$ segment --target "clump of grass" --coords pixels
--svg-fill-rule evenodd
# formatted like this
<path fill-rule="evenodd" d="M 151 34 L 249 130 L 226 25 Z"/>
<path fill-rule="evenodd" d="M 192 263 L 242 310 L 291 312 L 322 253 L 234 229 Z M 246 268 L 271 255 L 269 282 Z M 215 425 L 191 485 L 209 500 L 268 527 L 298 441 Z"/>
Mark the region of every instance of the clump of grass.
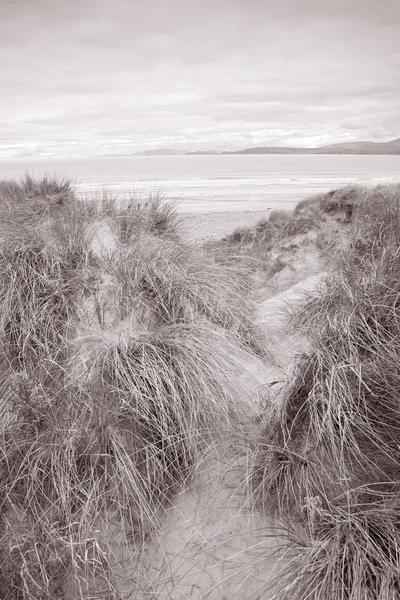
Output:
<path fill-rule="evenodd" d="M 61 206 L 70 200 L 74 193 L 71 180 L 65 179 L 61 179 L 55 176 L 44 175 L 42 178 L 35 178 L 27 174 L 19 181 L 11 180 L 0 181 L 0 197 L 3 202 L 25 203 L 36 198 L 51 200 L 56 201 Z"/>
<path fill-rule="evenodd" d="M 190 323 L 201 320 L 233 332 L 242 343 L 261 354 L 265 353 L 266 346 L 261 334 L 256 328 L 253 316 L 255 308 L 250 298 L 251 287 L 248 280 L 247 271 L 238 263 L 229 265 L 219 259 L 218 252 L 203 251 L 178 242 L 142 235 L 126 249 L 117 250 L 118 259 L 112 261 L 110 271 L 115 277 L 118 283 L 118 294 L 119 318 L 123 319 L 134 311 L 138 314 L 143 313 L 153 328 L 166 323 Z"/>
<path fill-rule="evenodd" d="M 400 595 L 400 580 L 399 559 L 400 553 L 399 512 L 398 504 L 392 506 L 376 505 L 365 511 L 360 510 L 350 514 L 347 508 L 337 508 L 333 511 L 322 511 L 318 498 L 310 499 L 308 509 L 311 525 L 310 540 L 302 542 L 293 540 L 292 551 L 294 555 L 274 583 L 273 593 L 269 597 L 273 600 L 291 600 L 295 598 L 342 600 L 346 598 L 369 600 L 390 600 Z"/>
<path fill-rule="evenodd" d="M 255 234 L 253 229 L 249 226 L 243 226 L 236 229 L 230 234 L 224 238 L 224 241 L 231 242 L 235 244 L 240 243 L 249 243 L 254 241 Z"/>
<path fill-rule="evenodd" d="M 120 244 L 127 245 L 136 239 L 138 235 L 151 235 L 162 238 L 175 240 L 179 239 L 181 222 L 174 203 L 166 200 L 160 192 L 155 194 L 149 194 L 147 198 L 143 199 L 133 196 L 128 200 L 114 203 L 113 209 L 111 213 L 111 225 Z"/>
<path fill-rule="evenodd" d="M 373 213 L 375 222 L 380 218 L 379 211 L 393 205 L 397 202 L 400 190 L 399 184 L 383 184 L 371 188 L 367 188 L 356 185 L 350 185 L 322 194 L 311 197 L 299 202 L 294 211 L 293 215 L 300 215 L 306 211 L 310 210 L 324 215 L 331 215 L 339 222 L 343 224 L 353 224 L 357 220 L 361 220 L 365 221 L 365 209 L 369 214 Z"/>
<path fill-rule="evenodd" d="M 73 201 L 75 197 L 73 186 L 69 180 L 61 180 L 56 177 L 45 176 L 41 178 L 34 178 L 26 174 L 20 181 L 0 181 L 0 214 L 1 218 L 0 237 L 10 238 L 28 234 L 35 229 L 48 222 L 49 218 Z"/>
<path fill-rule="evenodd" d="M 335 189 L 323 194 L 319 194 L 299 202 L 296 207 L 294 213 L 298 215 L 302 213 L 306 210 L 320 211 L 321 213 L 333 215 L 338 219 L 349 224 L 352 220 L 354 212 L 367 193 L 367 189 L 356 185 L 349 185 L 342 188 Z"/>
<path fill-rule="evenodd" d="M 223 239 L 229 243 L 239 243 L 245 245 L 251 244 L 254 249 L 261 248 L 269 250 L 284 240 L 308 233 L 311 229 L 317 229 L 321 218 L 319 213 L 312 208 L 306 207 L 303 210 L 291 212 L 283 210 L 275 210 L 271 212 L 268 218 L 262 218 L 253 228 L 247 227 L 238 229 Z"/>
<path fill-rule="evenodd" d="M 376 224 L 380 223 L 387 206 L 395 206 L 398 201 L 400 190 L 398 183 L 367 188 L 352 185 L 308 198 L 298 203 L 294 211 L 276 210 L 272 211 L 268 218 L 264 217 L 253 227 L 240 228 L 224 238 L 219 244 L 225 251 L 230 250 L 241 256 L 252 260 L 252 276 L 255 286 L 261 287 L 264 294 L 267 290 L 282 291 L 304 278 L 317 272 L 334 270 L 334 257 L 339 251 L 347 246 L 349 234 L 353 237 L 353 242 L 359 245 L 360 252 L 368 237 L 373 239 L 376 234 Z M 362 231 L 356 241 L 354 232 L 362 222 Z M 369 222 L 371 231 L 367 233 L 367 222 Z"/>
<path fill-rule="evenodd" d="M 396 195 L 386 197 L 375 192 L 370 195 L 370 204 L 353 212 L 353 223 L 345 248 L 337 257 L 335 274 L 303 304 L 300 311 L 291 316 L 292 330 L 307 336 L 312 349 L 303 355 L 290 378 L 268 410 L 254 474 L 254 491 L 262 505 L 296 521 L 308 532 L 310 541 L 294 564 L 294 571 L 278 583 L 278 598 L 380 598 L 388 600 L 399 594 L 398 558 L 400 531 L 397 508 L 400 490 L 400 454 L 398 442 L 400 432 L 399 371 L 400 307 L 399 298 L 400 248 L 399 244 L 400 218 Z M 315 498 L 318 507 L 316 525 L 310 515 L 315 515 Z"/>
<path fill-rule="evenodd" d="M 34 236 L 31 242 L 13 246 L 7 245 L 0 249 L 0 271 L 1 275 L 0 292 L 1 315 L 0 320 L 0 344 L 3 361 L 12 368 L 37 369 L 51 370 L 52 365 L 61 363 L 66 357 L 67 330 L 68 324 L 74 316 L 77 304 L 87 291 L 86 278 L 79 265 L 72 261 L 72 257 L 59 253 L 42 238 Z"/>
<path fill-rule="evenodd" d="M 97 260 L 92 248 L 96 229 L 91 220 L 90 215 L 85 206 L 81 201 L 75 199 L 53 216 L 48 226 L 46 234 L 49 242 L 56 250 L 59 254 L 65 267 L 73 270 L 88 270 L 99 265 L 99 261 Z"/>
<path fill-rule="evenodd" d="M 93 386 L 103 388 L 108 403 L 120 412 L 126 434 L 131 428 L 140 446 L 149 446 L 157 453 L 162 475 L 151 475 L 157 486 L 164 477 L 168 484 L 160 487 L 168 488 L 189 475 L 198 461 L 199 448 L 216 429 L 229 427 L 237 411 L 237 394 L 229 380 L 235 370 L 240 371 L 240 366 L 235 338 L 204 324 L 171 324 L 159 328 L 151 333 L 143 333 L 98 352 L 92 376 Z M 143 464 L 145 468 L 149 468 L 149 458 Z"/>

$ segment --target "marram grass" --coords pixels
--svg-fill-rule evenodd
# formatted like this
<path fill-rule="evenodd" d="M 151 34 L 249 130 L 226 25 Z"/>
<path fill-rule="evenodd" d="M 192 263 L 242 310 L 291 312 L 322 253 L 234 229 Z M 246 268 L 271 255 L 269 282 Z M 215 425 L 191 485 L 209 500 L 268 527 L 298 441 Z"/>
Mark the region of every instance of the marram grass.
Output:
<path fill-rule="evenodd" d="M 399 597 L 399 575 L 400 525 L 398 509 L 400 495 L 400 395 L 400 344 L 400 310 L 399 293 L 400 269 L 398 196 L 392 194 L 386 197 L 379 192 L 371 195 L 369 204 L 354 210 L 353 224 L 342 252 L 337 254 L 336 269 L 291 318 L 292 330 L 308 337 L 310 349 L 301 357 L 288 380 L 268 408 L 253 471 L 253 492 L 260 505 L 296 522 L 309 540 L 297 543 L 294 559 L 289 563 L 285 575 L 277 580 L 272 597 L 281 599 L 388 600 Z"/>

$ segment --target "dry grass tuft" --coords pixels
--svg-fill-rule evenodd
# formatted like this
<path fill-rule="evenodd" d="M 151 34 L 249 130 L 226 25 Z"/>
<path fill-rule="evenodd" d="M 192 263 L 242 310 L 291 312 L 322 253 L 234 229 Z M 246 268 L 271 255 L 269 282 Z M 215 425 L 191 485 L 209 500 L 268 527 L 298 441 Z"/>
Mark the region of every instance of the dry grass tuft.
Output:
<path fill-rule="evenodd" d="M 199 320 L 212 323 L 235 334 L 243 345 L 261 354 L 265 353 L 265 346 L 261 333 L 258 333 L 253 319 L 254 306 L 250 298 L 251 288 L 248 279 L 247 271 L 238 263 L 229 265 L 219 259 L 218 253 L 202 251 L 179 242 L 142 235 L 127 248 L 118 249 L 115 260 L 111 261 L 109 271 L 117 281 L 119 316 L 123 319 L 134 310 L 137 315 L 146 315 L 147 321 L 152 323 L 152 327 L 167 323 L 191 323 Z"/>
<path fill-rule="evenodd" d="M 74 192 L 71 182 L 65 180 L 61 181 L 55 177 L 45 176 L 39 180 L 27 175 L 19 181 L 0 181 L 0 238 L 21 239 L 21 235 L 25 237 L 30 235 L 32 231 L 46 224 L 51 217 L 74 200 Z"/>
<path fill-rule="evenodd" d="M 118 243 L 124 246 L 136 241 L 138 236 L 149 235 L 165 239 L 179 241 L 181 230 L 181 219 L 173 202 L 167 200 L 162 193 L 150 193 L 146 196 L 138 196 L 133 194 L 128 198 L 122 198 L 104 191 L 95 198 L 82 198 L 77 202 L 80 206 L 80 212 L 87 215 L 91 220 L 107 220 Z"/>
<path fill-rule="evenodd" d="M 149 194 L 147 199 L 137 199 L 133 196 L 127 201 L 121 204 L 113 216 L 113 224 L 119 240 L 121 244 L 128 244 L 140 234 L 147 234 L 167 239 L 178 240 L 180 236 L 180 228 L 181 222 L 173 202 L 168 201 L 159 193 L 154 195 Z"/>
<path fill-rule="evenodd" d="M 291 600 L 297 598 L 315 600 L 324 598 L 331 600 L 357 599 L 370 600 L 387 600 L 399 597 L 400 591 L 400 578 L 399 561 L 400 555 L 399 512 L 398 505 L 388 506 L 376 504 L 365 511 L 361 510 L 350 513 L 347 507 L 337 508 L 333 511 L 322 511 L 318 497 L 314 499 L 310 498 L 308 507 L 311 531 L 308 542 L 301 542 L 292 540 L 294 556 L 274 584 L 273 591 L 269 596 L 273 600 Z"/>
<path fill-rule="evenodd" d="M 12 369 L 43 370 L 43 374 L 52 372 L 55 365 L 61 365 L 67 357 L 68 333 L 69 324 L 76 314 L 76 306 L 89 290 L 89 285 L 85 259 L 69 253 L 68 249 L 60 251 L 52 247 L 42 238 L 35 236 L 28 242 L 12 246 L 8 244 L 0 248 L 0 304 L 1 308 L 0 327 L 0 344 L 3 365 Z"/>

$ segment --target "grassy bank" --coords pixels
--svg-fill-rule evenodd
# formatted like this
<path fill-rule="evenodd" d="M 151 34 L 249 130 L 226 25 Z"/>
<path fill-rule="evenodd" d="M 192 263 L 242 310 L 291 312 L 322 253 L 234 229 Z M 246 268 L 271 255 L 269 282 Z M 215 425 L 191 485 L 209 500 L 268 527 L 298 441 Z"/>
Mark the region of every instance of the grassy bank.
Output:
<path fill-rule="evenodd" d="M 365 188 L 352 185 L 323 194 L 313 196 L 298 203 L 294 211 L 276 210 L 272 211 L 269 216 L 260 220 L 255 226 L 238 228 L 222 240 L 218 247 L 247 258 L 253 262 L 253 279 L 256 286 L 260 288 L 259 299 L 281 292 L 309 275 L 330 269 L 337 253 L 346 241 L 348 233 L 362 212 L 362 207 L 377 207 L 398 201 L 398 185 L 378 186 L 374 188 Z M 379 214 L 374 215 L 379 219 Z"/>
<path fill-rule="evenodd" d="M 121 574 L 112 545 L 116 530 L 134 564 L 142 546 L 158 528 L 164 511 L 174 494 L 190 481 L 207 452 L 228 434 L 240 443 L 240 428 L 244 410 L 242 382 L 243 356 L 264 355 L 263 341 L 253 324 L 253 307 L 246 270 L 219 261 L 216 251 L 210 253 L 182 242 L 179 219 L 173 207 L 158 196 L 119 202 L 105 194 L 94 202 L 78 199 L 69 183 L 46 178 L 37 182 L 29 177 L 19 182 L 0 182 L 0 339 L 1 361 L 0 388 L 0 599 L 117 598 Z"/>
<path fill-rule="evenodd" d="M 295 221 L 307 210 L 318 219 L 326 213 L 344 221 L 345 227 L 339 241 L 331 241 L 329 261 L 331 272 L 319 289 L 307 298 L 301 309 L 291 314 L 290 328 L 309 341 L 310 349 L 300 357 L 290 376 L 275 397 L 269 397 L 253 473 L 253 491 L 261 508 L 274 511 L 300 528 L 302 533 L 290 539 L 294 557 L 268 597 L 295 600 L 328 598 L 334 600 L 394 599 L 400 596 L 399 558 L 400 554 L 400 456 L 398 443 L 400 432 L 399 360 L 400 308 L 399 300 L 400 270 L 400 188 L 395 185 L 368 190 L 350 189 L 301 202 L 291 218 Z"/>

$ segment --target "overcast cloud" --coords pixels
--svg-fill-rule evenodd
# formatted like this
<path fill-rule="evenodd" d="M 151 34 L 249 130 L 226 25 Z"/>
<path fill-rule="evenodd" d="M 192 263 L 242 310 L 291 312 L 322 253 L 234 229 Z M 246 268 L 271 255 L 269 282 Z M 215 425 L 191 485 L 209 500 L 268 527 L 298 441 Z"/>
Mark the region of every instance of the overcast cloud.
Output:
<path fill-rule="evenodd" d="M 0 0 L 0 156 L 81 156 L 127 153 L 160 146 L 179 150 L 232 149 L 263 145 L 294 145 L 307 146 L 354 140 L 384 141 L 400 136 L 400 2 L 395 0 L 171 0 L 70 0 Z"/>

